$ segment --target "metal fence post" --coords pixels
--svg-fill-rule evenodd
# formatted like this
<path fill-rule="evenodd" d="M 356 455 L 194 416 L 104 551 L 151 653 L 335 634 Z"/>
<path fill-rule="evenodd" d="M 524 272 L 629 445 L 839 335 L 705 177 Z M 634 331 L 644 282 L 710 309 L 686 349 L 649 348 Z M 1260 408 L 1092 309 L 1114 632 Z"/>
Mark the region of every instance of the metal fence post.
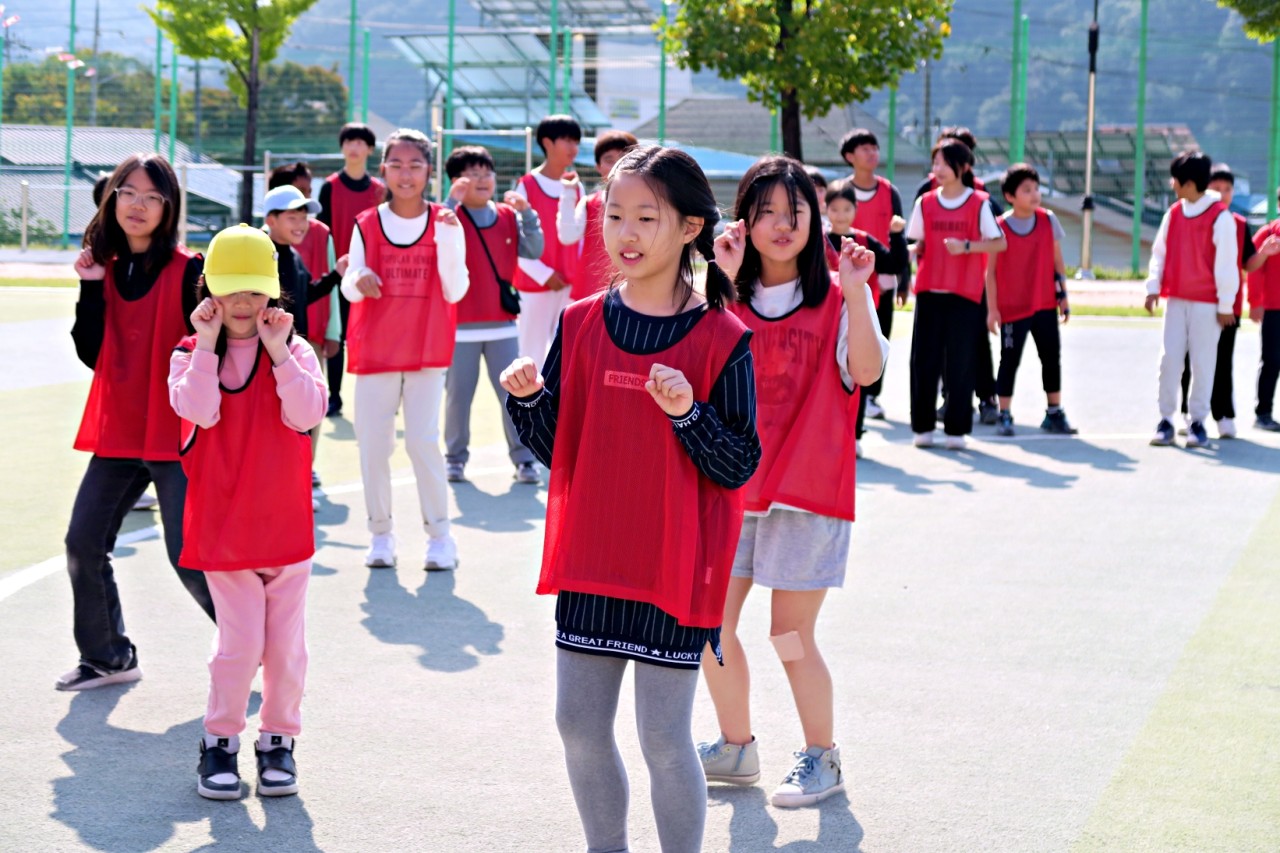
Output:
<path fill-rule="evenodd" d="M 22 180 L 20 185 L 21 189 L 21 251 L 25 253 L 28 247 L 29 205 L 29 182 L 26 180 Z"/>
<path fill-rule="evenodd" d="M 178 226 L 178 241 L 185 245 L 187 241 L 188 191 L 188 164 L 182 163 L 180 173 L 181 181 L 180 202 Z"/>

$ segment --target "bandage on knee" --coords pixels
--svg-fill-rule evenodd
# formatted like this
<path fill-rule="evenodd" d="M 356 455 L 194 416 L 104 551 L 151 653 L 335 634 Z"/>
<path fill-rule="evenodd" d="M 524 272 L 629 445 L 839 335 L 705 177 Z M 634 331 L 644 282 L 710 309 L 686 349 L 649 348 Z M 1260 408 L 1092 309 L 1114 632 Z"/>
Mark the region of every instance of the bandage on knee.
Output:
<path fill-rule="evenodd" d="M 780 660 L 787 662 L 801 659 L 806 655 L 803 643 L 798 632 L 792 631 L 779 635 L 771 636 L 770 639 Z"/>

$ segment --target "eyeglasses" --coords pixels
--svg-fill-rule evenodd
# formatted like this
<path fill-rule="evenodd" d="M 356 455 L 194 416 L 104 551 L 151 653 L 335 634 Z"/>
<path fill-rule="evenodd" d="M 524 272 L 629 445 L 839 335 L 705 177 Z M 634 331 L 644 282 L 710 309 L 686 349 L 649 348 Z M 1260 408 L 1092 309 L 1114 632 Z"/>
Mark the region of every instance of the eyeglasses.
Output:
<path fill-rule="evenodd" d="M 385 162 L 384 167 L 390 171 L 407 171 L 413 173 L 418 173 L 426 170 L 428 164 L 423 161 L 418 160 L 410 161 L 406 163 L 396 160 Z"/>
<path fill-rule="evenodd" d="M 145 209 L 152 210 L 162 206 L 168 201 L 162 194 L 152 192 L 142 193 L 128 187 L 119 187 L 114 190 L 119 203 L 127 207 L 140 205 Z"/>

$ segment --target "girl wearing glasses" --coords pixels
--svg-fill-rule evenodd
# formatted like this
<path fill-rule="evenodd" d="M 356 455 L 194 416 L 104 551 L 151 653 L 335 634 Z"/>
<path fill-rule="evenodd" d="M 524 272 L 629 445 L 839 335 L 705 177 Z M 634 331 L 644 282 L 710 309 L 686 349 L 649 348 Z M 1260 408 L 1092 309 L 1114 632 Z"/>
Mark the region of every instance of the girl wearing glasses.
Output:
<path fill-rule="evenodd" d="M 134 154 L 119 165 L 108 180 L 101 206 L 85 230 L 83 250 L 75 265 L 81 282 L 72 335 L 79 358 L 95 372 L 74 447 L 92 454 L 75 500 L 66 541 L 67 564 L 73 590 L 75 638 L 80 656 L 79 664 L 55 683 L 58 690 L 80 690 L 141 679 L 136 648 L 126 633 L 111 557 L 122 519 L 150 483 L 155 482 L 168 557 L 189 593 L 212 619 L 215 611 L 203 573 L 179 566 L 187 481 L 179 461 L 180 422 L 167 401 L 166 382 L 170 352 L 191 330 L 187 319 L 196 306 L 197 282 L 203 270 L 202 258 L 176 242 L 180 202 L 178 181 L 170 164 L 157 154 Z"/>
<path fill-rule="evenodd" d="M 456 330 L 456 304 L 467 293 L 469 278 L 465 260 L 465 236 L 454 212 L 424 199 L 433 146 L 419 131 L 400 129 L 386 139 L 380 172 L 390 192 L 390 200 L 358 215 L 351 242 L 348 267 L 340 287 L 352 304 L 347 333 L 348 371 L 358 376 L 355 393 L 355 433 L 358 445 L 371 544 L 364 561 L 369 568 L 390 568 L 397 562 L 392 520 L 390 458 L 395 446 L 396 415 L 403 400 L 406 446 L 414 468 L 424 528 L 429 538 L 423 567 L 432 571 L 456 568 L 458 551 L 450 533 L 445 462 L 440 449 L 439 426 L 446 371 L 452 360 Z"/>

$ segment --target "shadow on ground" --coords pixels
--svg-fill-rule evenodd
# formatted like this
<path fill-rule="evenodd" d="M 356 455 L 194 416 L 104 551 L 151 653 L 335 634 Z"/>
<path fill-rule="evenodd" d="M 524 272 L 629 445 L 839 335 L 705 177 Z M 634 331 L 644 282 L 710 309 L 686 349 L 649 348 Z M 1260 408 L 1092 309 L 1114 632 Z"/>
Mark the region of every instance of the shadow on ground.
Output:
<path fill-rule="evenodd" d="M 202 717 L 196 717 L 158 734 L 112 727 L 108 719 L 122 697 L 133 685 L 123 687 L 111 686 L 76 694 L 56 731 L 72 746 L 61 757 L 73 775 L 53 780 L 55 810 L 50 816 L 74 830 L 85 845 L 108 853 L 130 853 L 157 849 L 171 840 L 178 825 L 208 821 L 212 842 L 199 850 L 263 850 L 318 851 L 313 836 L 313 823 L 301 796 L 261 800 L 267 821 L 260 829 L 251 819 L 246 801 L 206 801 L 195 792 L 198 743 L 202 733 Z M 252 781 L 255 777 L 252 749 L 241 749 L 240 768 L 241 778 Z"/>
<path fill-rule="evenodd" d="M 424 668 L 441 672 L 462 672 L 478 665 L 480 656 L 500 655 L 504 632 L 503 626 L 490 620 L 478 606 L 455 595 L 455 574 L 451 572 L 423 572 L 423 583 L 414 592 L 402 586 L 395 570 L 371 570 L 365 588 L 365 602 L 360 606 L 366 615 L 361 624 L 379 641 L 387 644 L 419 646 L 422 650 L 419 660 Z"/>
<path fill-rule="evenodd" d="M 838 794 L 813 807 L 819 814 L 818 836 L 814 839 L 799 840 L 775 847 L 779 827 L 770 812 L 764 789 L 757 786 L 738 788 L 723 786 L 711 786 L 708 791 L 708 810 L 728 807 L 733 811 L 729 821 L 730 853 L 759 853 L 763 851 L 789 851 L 793 853 L 837 853 L 859 853 L 865 832 L 853 813 L 846 795 Z"/>
<path fill-rule="evenodd" d="M 453 517 L 452 524 L 492 532 L 521 532 L 533 530 L 545 517 L 546 507 L 538 495 L 544 488 L 512 482 L 506 492 L 495 494 L 482 491 L 469 481 L 450 484 L 458 510 L 458 515 Z"/>

